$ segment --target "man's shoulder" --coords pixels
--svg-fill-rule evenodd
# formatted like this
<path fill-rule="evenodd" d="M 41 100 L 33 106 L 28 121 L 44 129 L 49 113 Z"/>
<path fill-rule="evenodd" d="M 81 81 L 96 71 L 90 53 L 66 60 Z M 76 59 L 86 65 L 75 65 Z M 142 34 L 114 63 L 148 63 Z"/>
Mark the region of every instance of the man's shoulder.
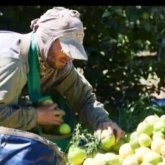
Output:
<path fill-rule="evenodd" d="M 20 35 L 21 36 L 23 35 L 17 32 L 12 31 L 0 30 L 0 40 L 3 40 L 4 43 L 6 40 L 9 41 L 11 40 L 12 41 L 16 39 L 20 39 Z"/>
<path fill-rule="evenodd" d="M 4 30 L 0 30 L 0 36 L 2 34 L 7 35 L 11 35 L 9 34 L 16 35 L 20 35 L 20 33 L 13 31 Z"/>
<path fill-rule="evenodd" d="M 1 46 L 0 53 L 1 57 L 6 57 L 19 58 L 20 46 L 20 40 L 22 35 L 16 32 L 8 31 L 2 31 L 1 29 L 0 34 L 0 48 Z"/>

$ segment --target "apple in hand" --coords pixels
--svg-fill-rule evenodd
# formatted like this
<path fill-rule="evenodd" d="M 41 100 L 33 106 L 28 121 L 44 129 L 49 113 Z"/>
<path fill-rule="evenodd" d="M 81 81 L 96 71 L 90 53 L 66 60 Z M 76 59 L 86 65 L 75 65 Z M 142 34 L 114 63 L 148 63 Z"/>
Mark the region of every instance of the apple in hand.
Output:
<path fill-rule="evenodd" d="M 45 105 L 45 106 L 54 104 L 54 102 L 51 97 L 52 96 L 45 96 L 43 97 L 38 100 L 38 104 Z"/>
<path fill-rule="evenodd" d="M 101 148 L 105 151 L 109 151 L 116 143 L 116 139 L 114 134 L 110 134 L 108 130 L 103 130 L 102 133 L 100 143 Z"/>
<path fill-rule="evenodd" d="M 60 134 L 65 135 L 71 133 L 71 126 L 70 128 L 69 124 L 66 123 L 62 123 L 61 126 L 60 124 L 58 130 Z"/>

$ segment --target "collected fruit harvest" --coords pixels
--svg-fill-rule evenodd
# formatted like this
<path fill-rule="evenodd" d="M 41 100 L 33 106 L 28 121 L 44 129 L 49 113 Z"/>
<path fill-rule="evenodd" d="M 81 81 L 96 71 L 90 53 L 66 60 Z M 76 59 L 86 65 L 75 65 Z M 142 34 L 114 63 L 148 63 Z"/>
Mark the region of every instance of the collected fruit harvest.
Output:
<path fill-rule="evenodd" d="M 130 133 L 126 133 L 124 137 L 117 142 L 114 135 L 110 135 L 108 132 L 104 131 L 100 141 L 97 141 L 93 134 L 87 133 L 88 132 L 83 133 L 79 130 L 74 135 L 74 139 L 71 144 L 68 150 L 67 155 L 69 165 L 165 165 L 165 115 L 160 116 L 156 115 L 148 116 L 142 121 L 138 124 L 135 130 Z M 91 141 L 88 139 L 92 139 Z"/>

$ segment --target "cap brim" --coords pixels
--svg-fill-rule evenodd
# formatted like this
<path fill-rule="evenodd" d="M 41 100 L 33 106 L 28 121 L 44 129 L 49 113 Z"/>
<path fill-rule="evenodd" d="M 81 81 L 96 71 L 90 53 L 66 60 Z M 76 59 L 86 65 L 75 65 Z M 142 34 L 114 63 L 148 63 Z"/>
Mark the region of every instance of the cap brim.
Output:
<path fill-rule="evenodd" d="M 74 59 L 84 60 L 88 60 L 88 57 L 83 46 L 80 42 L 75 41 L 75 40 L 63 37 L 59 38 L 60 43 L 63 51 L 70 57 Z"/>

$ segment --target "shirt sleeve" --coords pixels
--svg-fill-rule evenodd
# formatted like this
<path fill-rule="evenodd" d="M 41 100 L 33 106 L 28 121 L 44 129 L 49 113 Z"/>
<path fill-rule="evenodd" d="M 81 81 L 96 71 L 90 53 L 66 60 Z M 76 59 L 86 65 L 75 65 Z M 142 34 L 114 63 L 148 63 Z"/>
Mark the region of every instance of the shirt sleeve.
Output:
<path fill-rule="evenodd" d="M 6 57 L 4 57 L 0 59 L 0 125 L 8 127 L 17 128 L 24 130 L 29 130 L 36 126 L 36 115 L 37 117 L 36 110 L 32 107 L 23 107 L 19 106 L 18 101 L 19 97 L 26 80 L 24 76 L 26 76 L 26 74 L 23 70 L 21 63 L 18 59 L 14 58 Z"/>
<path fill-rule="evenodd" d="M 68 70 L 62 80 L 57 84 L 60 84 L 56 86 L 56 90 L 68 101 L 69 106 L 73 109 L 76 114 L 77 111 L 79 121 L 86 125 L 87 127 L 92 129 L 96 129 L 99 123 L 104 121 L 108 121 L 109 120 L 109 116 L 108 112 L 104 109 L 104 105 L 98 101 L 97 100 L 96 96 L 93 92 L 93 89 L 91 85 L 85 78 L 85 77 L 78 72 L 73 65 Z"/>
<path fill-rule="evenodd" d="M 11 128 L 15 128 L 23 130 L 30 130 L 36 126 L 36 114 L 37 116 L 35 109 L 32 107 L 24 107 L 16 106 L 4 105 L 0 105 L 0 125 L 3 126 Z"/>

